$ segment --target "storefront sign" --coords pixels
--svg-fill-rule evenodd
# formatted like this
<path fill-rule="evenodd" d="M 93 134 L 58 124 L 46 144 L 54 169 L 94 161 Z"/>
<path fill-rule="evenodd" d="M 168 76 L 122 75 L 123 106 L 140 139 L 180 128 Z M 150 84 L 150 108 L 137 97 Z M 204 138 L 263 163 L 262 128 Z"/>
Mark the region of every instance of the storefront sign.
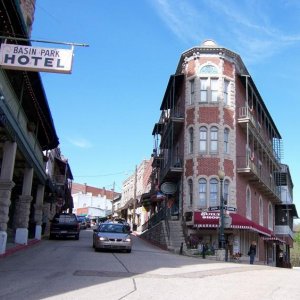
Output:
<path fill-rule="evenodd" d="M 73 50 L 67 49 L 62 49 L 46 48 L 26 46 L 9 44 L 2 44 L 0 51 L 0 64 L 3 68 L 20 70 L 39 71 L 59 73 L 71 73 L 72 69 Z"/>
<path fill-rule="evenodd" d="M 202 219 L 210 219 L 210 220 L 214 219 L 218 219 L 220 218 L 220 214 L 219 213 L 211 212 L 202 212 L 201 215 Z"/>
<path fill-rule="evenodd" d="M 171 195 L 175 193 L 177 189 L 177 187 L 175 183 L 171 182 L 164 182 L 161 186 L 161 190 L 163 193 L 167 195 Z"/>

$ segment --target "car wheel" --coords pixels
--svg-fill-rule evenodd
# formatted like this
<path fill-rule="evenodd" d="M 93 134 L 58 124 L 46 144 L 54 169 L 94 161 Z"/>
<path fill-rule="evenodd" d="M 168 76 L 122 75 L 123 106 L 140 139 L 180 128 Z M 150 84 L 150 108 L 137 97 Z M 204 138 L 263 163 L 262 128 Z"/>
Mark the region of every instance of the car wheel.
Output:
<path fill-rule="evenodd" d="M 78 234 L 76 235 L 75 236 L 75 240 L 79 240 L 79 234 Z"/>
<path fill-rule="evenodd" d="M 49 240 L 53 240 L 54 239 L 54 235 L 50 234 L 49 236 Z"/>
<path fill-rule="evenodd" d="M 95 252 L 99 252 L 99 249 L 95 247 L 94 248 Z"/>
<path fill-rule="evenodd" d="M 127 249 L 126 251 L 127 253 L 131 253 L 131 249 Z"/>

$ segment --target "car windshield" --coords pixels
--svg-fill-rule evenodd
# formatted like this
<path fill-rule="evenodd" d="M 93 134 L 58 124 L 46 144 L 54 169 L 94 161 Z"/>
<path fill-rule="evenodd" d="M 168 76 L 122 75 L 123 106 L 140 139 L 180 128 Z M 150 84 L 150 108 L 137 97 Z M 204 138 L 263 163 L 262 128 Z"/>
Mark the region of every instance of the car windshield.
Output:
<path fill-rule="evenodd" d="M 125 225 L 119 224 L 103 224 L 99 227 L 99 231 L 102 232 L 119 233 L 127 233 L 129 232 Z"/>
<path fill-rule="evenodd" d="M 72 223 L 77 221 L 76 217 L 73 215 L 58 215 L 60 216 L 55 216 L 54 221 L 56 223 Z"/>

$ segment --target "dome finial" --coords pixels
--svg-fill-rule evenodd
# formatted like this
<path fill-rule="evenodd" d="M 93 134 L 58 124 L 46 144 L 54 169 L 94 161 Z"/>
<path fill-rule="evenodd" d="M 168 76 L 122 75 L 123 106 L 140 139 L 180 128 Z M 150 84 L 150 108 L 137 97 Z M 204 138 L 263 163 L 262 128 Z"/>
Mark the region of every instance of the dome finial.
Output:
<path fill-rule="evenodd" d="M 217 45 L 215 41 L 211 39 L 208 39 L 204 41 L 203 42 L 201 46 L 202 47 L 217 47 Z"/>

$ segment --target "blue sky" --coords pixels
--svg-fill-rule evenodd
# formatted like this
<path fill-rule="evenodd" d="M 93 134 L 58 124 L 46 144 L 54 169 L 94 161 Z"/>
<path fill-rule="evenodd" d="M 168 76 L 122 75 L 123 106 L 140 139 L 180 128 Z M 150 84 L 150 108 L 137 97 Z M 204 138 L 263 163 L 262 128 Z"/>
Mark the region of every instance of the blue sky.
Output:
<path fill-rule="evenodd" d="M 112 188 L 115 181 L 117 191 L 121 191 L 122 182 L 142 160 L 150 157 L 153 146 L 152 130 L 160 115 L 159 107 L 170 75 L 175 72 L 180 56 L 185 50 L 201 44 L 205 39 L 213 39 L 219 44 L 239 54 L 247 67 L 283 138 L 283 162 L 290 166 L 294 184 L 294 200 L 300 213 L 300 168 L 297 137 L 300 106 L 299 100 L 300 32 L 300 0 L 192 0 L 188 1 L 170 0 L 116 0 L 112 1 L 90 0 L 37 0 L 35 20 L 33 26 L 32 39 L 85 43 L 90 47 L 76 47 L 72 75 L 41 73 L 42 78 L 63 154 L 69 159 L 75 182 L 101 187 Z"/>

